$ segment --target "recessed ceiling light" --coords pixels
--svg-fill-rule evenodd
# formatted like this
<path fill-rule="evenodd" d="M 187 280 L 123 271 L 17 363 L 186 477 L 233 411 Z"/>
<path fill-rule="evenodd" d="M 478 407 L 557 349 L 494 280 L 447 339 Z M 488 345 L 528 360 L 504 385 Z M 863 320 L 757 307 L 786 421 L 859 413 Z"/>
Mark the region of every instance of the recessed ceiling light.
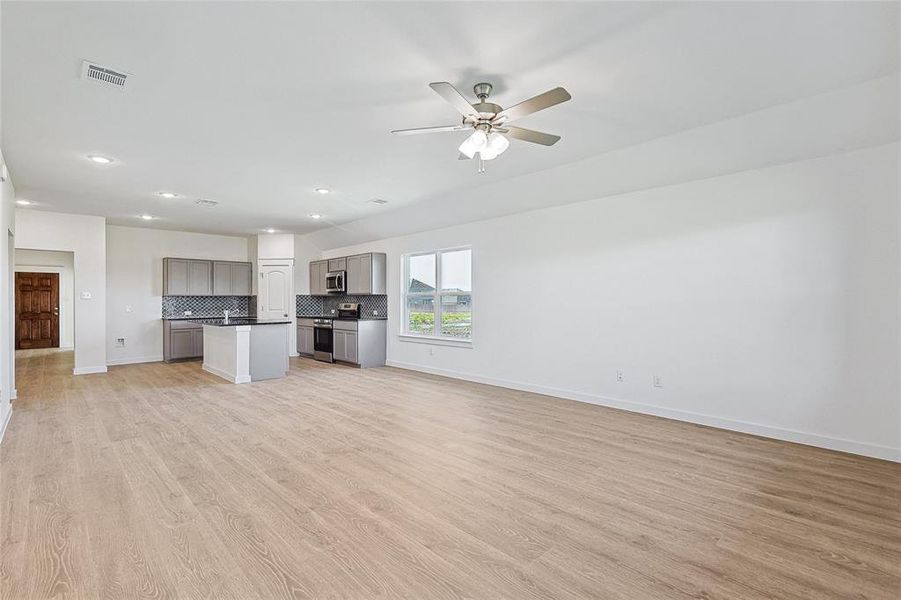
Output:
<path fill-rule="evenodd" d="M 315 219 L 320 219 L 321 217 L 321 215 L 316 213 L 313 213 L 309 215 L 310 218 Z"/>
<path fill-rule="evenodd" d="M 158 195 L 164 198 L 168 199 L 172 199 L 178 197 L 178 194 L 171 192 L 159 192 Z"/>
<path fill-rule="evenodd" d="M 388 203 L 388 201 L 384 199 L 380 198 L 375 198 L 369 201 L 371 202 L 371 203 L 379 205 L 384 205 Z"/>
<path fill-rule="evenodd" d="M 153 220 L 154 218 L 156 218 L 151 215 L 145 214 L 143 214 L 139 217 L 143 220 L 148 220 L 146 221 Z"/>
<path fill-rule="evenodd" d="M 323 187 L 317 187 L 319 188 L 315 188 L 315 191 L 320 194 L 327 194 L 331 193 L 331 189 Z"/>
<path fill-rule="evenodd" d="M 18 199 L 14 202 L 17 204 L 23 206 L 31 205 L 32 204 L 29 200 L 23 199 Z"/>
<path fill-rule="evenodd" d="M 264 230 L 266 231 L 264 232 L 269 233 L 275 233 L 275 229 L 273 228 L 268 228 Z"/>
<path fill-rule="evenodd" d="M 99 164 L 108 164 L 113 162 L 113 159 L 104 156 L 96 155 L 89 155 L 87 158 L 92 161 Z"/>

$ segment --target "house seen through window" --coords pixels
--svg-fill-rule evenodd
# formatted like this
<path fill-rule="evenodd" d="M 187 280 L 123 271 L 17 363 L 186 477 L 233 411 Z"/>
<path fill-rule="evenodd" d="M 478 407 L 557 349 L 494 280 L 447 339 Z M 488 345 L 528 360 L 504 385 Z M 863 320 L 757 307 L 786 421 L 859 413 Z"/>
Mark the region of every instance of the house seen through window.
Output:
<path fill-rule="evenodd" d="M 404 289 L 404 334 L 464 340 L 472 338 L 472 309 L 471 248 L 457 248 L 408 255 L 404 257 L 405 284 Z"/>

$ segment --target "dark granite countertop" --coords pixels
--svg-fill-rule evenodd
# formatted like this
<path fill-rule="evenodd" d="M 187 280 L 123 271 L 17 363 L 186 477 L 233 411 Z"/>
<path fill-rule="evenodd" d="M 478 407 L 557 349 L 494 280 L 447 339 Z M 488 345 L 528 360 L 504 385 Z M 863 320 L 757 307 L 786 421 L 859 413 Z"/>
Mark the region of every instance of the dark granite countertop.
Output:
<path fill-rule="evenodd" d="M 227 324 L 223 318 L 199 318 L 191 319 L 191 322 L 204 325 L 223 327 L 255 325 L 270 325 L 289 324 L 293 321 L 285 319 L 259 319 L 251 317 L 229 317 Z"/>
<path fill-rule="evenodd" d="M 167 321 L 193 321 L 207 319 L 219 319 L 223 318 L 221 314 L 219 315 L 210 315 L 206 316 L 202 315 L 182 316 L 174 317 L 162 317 L 162 320 Z M 230 315 L 230 319 L 247 318 L 254 318 L 247 315 Z"/>
<path fill-rule="evenodd" d="M 312 319 L 326 319 L 337 320 L 352 321 L 375 320 L 387 320 L 387 316 L 362 316 L 358 318 L 350 317 L 339 317 L 335 315 L 296 315 L 297 318 Z"/>

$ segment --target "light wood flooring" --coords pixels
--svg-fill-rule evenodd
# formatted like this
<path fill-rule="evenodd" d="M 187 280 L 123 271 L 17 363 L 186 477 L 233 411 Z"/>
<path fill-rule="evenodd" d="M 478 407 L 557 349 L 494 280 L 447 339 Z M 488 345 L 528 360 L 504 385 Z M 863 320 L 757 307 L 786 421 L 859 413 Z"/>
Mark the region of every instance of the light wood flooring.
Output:
<path fill-rule="evenodd" d="M 27 598 L 292 598 L 661 599 L 674 598 L 761 599 L 898 598 L 901 590 L 901 465 L 826 451 L 531 394 L 389 369 L 358 370 L 295 358 L 287 379 L 235 386 L 201 371 L 199 362 L 112 367 L 107 375 L 71 376 L 72 354 L 40 352 L 21 356 L 17 367 L 19 396 L 0 453 L 0 595 L 4 600 Z"/>

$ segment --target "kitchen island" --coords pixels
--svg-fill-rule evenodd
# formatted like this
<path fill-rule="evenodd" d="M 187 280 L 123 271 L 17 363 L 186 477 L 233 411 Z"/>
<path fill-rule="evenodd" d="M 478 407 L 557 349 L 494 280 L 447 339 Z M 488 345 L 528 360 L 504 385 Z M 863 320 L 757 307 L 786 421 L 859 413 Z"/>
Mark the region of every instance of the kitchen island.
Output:
<path fill-rule="evenodd" d="M 285 377 L 288 370 L 288 334 L 291 320 L 266 320 L 243 317 L 226 319 L 199 319 L 192 321 L 203 326 L 203 369 L 234 383 L 243 383 Z"/>

